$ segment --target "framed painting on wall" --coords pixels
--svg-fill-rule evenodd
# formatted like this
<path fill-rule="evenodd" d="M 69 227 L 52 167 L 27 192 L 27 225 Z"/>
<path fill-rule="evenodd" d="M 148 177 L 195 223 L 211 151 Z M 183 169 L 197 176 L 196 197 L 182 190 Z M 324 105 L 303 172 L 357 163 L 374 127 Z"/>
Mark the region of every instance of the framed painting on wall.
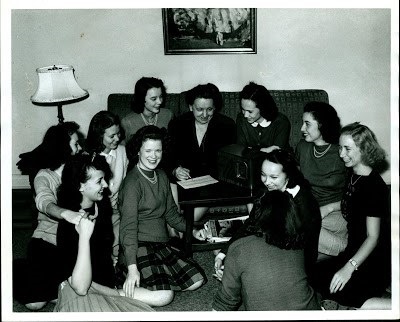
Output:
<path fill-rule="evenodd" d="M 250 8 L 166 8 L 162 9 L 164 42 L 164 50 L 165 54 L 209 54 L 232 53 L 256 53 L 256 9 Z"/>

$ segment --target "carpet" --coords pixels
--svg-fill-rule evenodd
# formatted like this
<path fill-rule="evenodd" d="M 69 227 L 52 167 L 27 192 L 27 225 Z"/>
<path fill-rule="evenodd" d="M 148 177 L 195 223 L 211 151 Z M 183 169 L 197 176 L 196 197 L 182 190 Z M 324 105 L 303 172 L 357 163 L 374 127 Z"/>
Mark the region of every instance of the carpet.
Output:
<path fill-rule="evenodd" d="M 212 251 L 206 251 L 204 252 L 198 252 L 194 253 L 193 257 L 201 266 L 205 271 L 208 281 L 201 287 L 195 291 L 181 292 L 176 292 L 173 302 L 168 305 L 163 307 L 155 308 L 156 311 L 207 311 L 211 311 L 212 307 L 212 302 L 215 294 L 220 286 L 220 282 L 211 276 L 214 272 L 214 255 Z M 13 253 L 13 258 L 21 258 L 25 257 L 27 245 L 32 234 L 32 230 L 28 229 L 13 229 L 12 241 Z M 32 312 L 23 305 L 13 299 L 13 312 Z M 43 309 L 37 312 L 52 312 L 55 304 L 48 303 Z"/>

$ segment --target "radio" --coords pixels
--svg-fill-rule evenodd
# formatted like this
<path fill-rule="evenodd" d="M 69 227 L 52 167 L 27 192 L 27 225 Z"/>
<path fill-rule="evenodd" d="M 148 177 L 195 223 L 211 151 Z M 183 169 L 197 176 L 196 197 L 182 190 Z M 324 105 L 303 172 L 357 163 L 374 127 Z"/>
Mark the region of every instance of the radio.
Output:
<path fill-rule="evenodd" d="M 252 190 L 258 189 L 262 185 L 261 178 L 261 166 L 266 154 L 257 149 L 247 148 L 237 144 L 232 144 L 221 148 L 218 152 L 217 156 L 218 176 L 219 180 Z"/>

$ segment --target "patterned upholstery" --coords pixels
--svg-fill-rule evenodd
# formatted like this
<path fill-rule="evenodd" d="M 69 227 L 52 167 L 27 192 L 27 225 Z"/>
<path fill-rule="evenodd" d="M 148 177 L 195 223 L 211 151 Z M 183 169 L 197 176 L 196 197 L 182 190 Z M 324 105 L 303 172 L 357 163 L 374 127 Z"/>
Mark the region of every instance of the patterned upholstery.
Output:
<path fill-rule="evenodd" d="M 278 107 L 278 110 L 289 118 L 291 125 L 290 145 L 294 148 L 301 137 L 300 127 L 301 129 L 303 108 L 306 103 L 312 101 L 320 101 L 328 103 L 329 101 L 327 92 L 323 90 L 311 89 L 303 90 L 269 90 Z M 108 98 L 108 110 L 120 116 L 121 119 L 130 112 L 131 102 L 133 98 L 133 94 L 117 94 L 110 94 Z M 224 104 L 221 112 L 236 121 L 236 115 L 240 112 L 240 103 L 239 92 L 222 92 L 223 100 Z M 168 108 L 177 116 L 189 110 L 185 100 L 185 92 L 180 93 L 167 93 L 166 108 Z"/>

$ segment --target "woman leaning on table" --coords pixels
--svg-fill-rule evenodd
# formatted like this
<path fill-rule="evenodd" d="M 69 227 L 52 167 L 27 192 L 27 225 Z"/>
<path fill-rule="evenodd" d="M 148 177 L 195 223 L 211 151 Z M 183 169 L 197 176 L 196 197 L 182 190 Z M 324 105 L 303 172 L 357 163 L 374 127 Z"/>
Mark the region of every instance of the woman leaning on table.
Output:
<path fill-rule="evenodd" d="M 235 123 L 232 119 L 220 113 L 223 103 L 221 94 L 218 88 L 213 84 L 210 83 L 197 85 L 186 93 L 186 100 L 190 110 L 182 115 L 171 121 L 168 130 L 174 142 L 174 164 L 172 174 L 176 180 L 184 180 L 205 175 L 217 176 L 217 155 L 220 148 L 227 145 L 235 143 L 236 137 Z M 195 209 L 194 221 L 198 221 L 204 215 L 208 208 L 199 207 Z M 173 194 L 177 195 L 176 188 Z"/>
<path fill-rule="evenodd" d="M 381 148 L 374 134 L 367 126 L 357 123 L 352 123 L 342 128 L 339 142 L 340 148 L 340 156 L 343 160 L 346 167 L 352 170 L 346 182 L 346 188 L 341 203 L 341 209 L 348 226 L 348 243 L 346 249 L 335 258 L 318 263 L 312 284 L 325 298 L 333 300 L 343 305 L 364 309 L 390 309 L 392 300 L 380 298 L 390 281 L 390 240 L 389 193 L 386 185 L 379 173 L 388 167 L 385 151 Z"/>
<path fill-rule="evenodd" d="M 347 233 L 346 222 L 343 217 L 340 210 L 340 202 L 343 192 L 345 182 L 346 170 L 345 166 L 339 155 L 339 148 L 338 143 L 341 129 L 340 120 L 335 109 L 331 105 L 321 102 L 310 102 L 304 106 L 303 121 L 301 129 L 303 137 L 296 147 L 296 158 L 299 164 L 300 169 L 304 176 L 310 183 L 312 192 L 319 204 L 322 220 L 322 224 L 319 242 L 319 259 L 329 258 L 331 256 L 336 256 L 345 249 L 347 242 Z"/>
<path fill-rule="evenodd" d="M 321 218 L 318 205 L 310 190 L 308 183 L 304 178 L 298 167 L 294 157 L 291 153 L 283 149 L 278 149 L 268 153 L 267 152 L 261 168 L 261 179 L 266 189 L 264 195 L 274 191 L 286 191 L 292 196 L 297 214 L 303 225 L 305 242 L 304 245 L 305 270 L 309 277 L 312 273 L 317 259 L 318 251 L 318 241 L 321 225 Z M 252 228 L 256 219 L 256 215 L 260 207 L 260 201 L 256 200 L 248 218 L 241 228 L 221 250 L 215 259 L 215 276 L 221 280 L 223 273 L 223 262 L 229 247 L 235 240 L 253 233 Z"/>

